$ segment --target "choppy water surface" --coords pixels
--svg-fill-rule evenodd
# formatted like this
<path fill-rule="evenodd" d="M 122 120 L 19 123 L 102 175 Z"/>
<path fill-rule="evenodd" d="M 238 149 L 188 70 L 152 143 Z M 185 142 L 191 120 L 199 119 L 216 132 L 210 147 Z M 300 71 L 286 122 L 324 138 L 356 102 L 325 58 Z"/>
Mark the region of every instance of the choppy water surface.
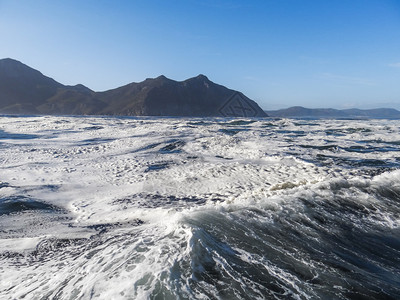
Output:
<path fill-rule="evenodd" d="M 0 117 L 0 299 L 400 299 L 400 121 L 377 120 L 193 119 L 54 117 Z"/>

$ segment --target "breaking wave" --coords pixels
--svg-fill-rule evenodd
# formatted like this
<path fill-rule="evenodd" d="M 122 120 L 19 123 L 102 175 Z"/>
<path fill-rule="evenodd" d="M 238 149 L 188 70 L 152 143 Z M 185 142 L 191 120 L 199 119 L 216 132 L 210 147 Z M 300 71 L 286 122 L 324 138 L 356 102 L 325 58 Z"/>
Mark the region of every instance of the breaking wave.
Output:
<path fill-rule="evenodd" d="M 138 118 L 32 117 L 5 118 L 1 118 L 0 229 L 0 295 L 2 299 L 333 299 L 399 299 L 400 292 L 400 145 L 397 141 L 400 129 L 399 121 L 351 120 L 297 120 L 275 119 L 258 120 Z"/>

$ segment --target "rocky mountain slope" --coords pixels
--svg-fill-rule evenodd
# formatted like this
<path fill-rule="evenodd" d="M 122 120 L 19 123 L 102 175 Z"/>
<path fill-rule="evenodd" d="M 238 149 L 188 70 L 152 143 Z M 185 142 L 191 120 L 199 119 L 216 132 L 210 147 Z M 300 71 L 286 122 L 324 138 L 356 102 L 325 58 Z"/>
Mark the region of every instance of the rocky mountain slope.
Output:
<path fill-rule="evenodd" d="M 68 115 L 116 115 L 139 116 L 211 116 L 234 117 L 263 117 L 267 114 L 259 107 L 257 103 L 238 92 L 212 82 L 206 76 L 202 75 L 182 81 L 175 81 L 162 76 L 152 79 L 147 79 L 142 82 L 129 84 L 121 87 L 103 92 L 95 92 L 82 85 L 70 86 L 63 85 L 22 63 L 9 58 L 0 60 L 0 113 L 7 114 L 35 114 Z"/>

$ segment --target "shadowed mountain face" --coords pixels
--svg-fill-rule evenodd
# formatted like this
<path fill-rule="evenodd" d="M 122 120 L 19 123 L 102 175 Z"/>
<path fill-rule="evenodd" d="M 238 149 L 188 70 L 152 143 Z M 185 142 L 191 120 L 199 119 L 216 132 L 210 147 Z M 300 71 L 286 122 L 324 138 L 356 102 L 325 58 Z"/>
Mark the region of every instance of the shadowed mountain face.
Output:
<path fill-rule="evenodd" d="M 1 59 L 0 64 L 0 113 L 21 114 L 107 115 L 148 116 L 215 116 L 238 117 L 265 117 L 265 113 L 256 103 L 240 93 L 210 81 L 206 76 L 202 75 L 180 82 L 175 81 L 162 76 L 152 79 L 148 79 L 139 83 L 133 83 L 111 90 L 103 92 L 95 92 L 82 85 L 70 86 L 63 85 L 33 69 L 17 61 L 10 59 Z"/>
<path fill-rule="evenodd" d="M 47 99 L 54 95 L 62 85 L 52 79 L 45 76 L 39 72 L 23 64 L 11 59 L 4 59 L 0 61 L 0 104 L 2 109 L 11 109 L 34 110 L 34 113 L 37 106 L 43 103 L 43 99 Z"/>

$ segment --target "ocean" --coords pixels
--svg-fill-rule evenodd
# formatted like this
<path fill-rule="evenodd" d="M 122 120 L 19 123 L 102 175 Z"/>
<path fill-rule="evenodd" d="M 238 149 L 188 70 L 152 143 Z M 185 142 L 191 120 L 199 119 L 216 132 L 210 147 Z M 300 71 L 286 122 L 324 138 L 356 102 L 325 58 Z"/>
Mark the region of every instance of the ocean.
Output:
<path fill-rule="evenodd" d="M 400 120 L 340 120 L 184 118 L 85 117 L 49 116 L 2 116 L 0 120 L 0 299 L 400 299 Z"/>

